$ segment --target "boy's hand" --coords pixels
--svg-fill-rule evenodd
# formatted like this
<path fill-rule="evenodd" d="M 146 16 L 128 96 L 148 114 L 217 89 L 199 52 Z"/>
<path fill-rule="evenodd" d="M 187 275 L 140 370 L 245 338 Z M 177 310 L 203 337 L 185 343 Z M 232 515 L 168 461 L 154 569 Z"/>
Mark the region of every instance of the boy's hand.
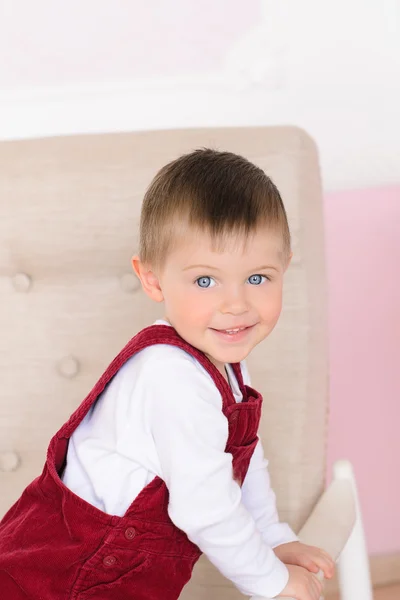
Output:
<path fill-rule="evenodd" d="M 302 567 L 315 574 L 322 570 L 326 579 L 330 579 L 333 577 L 335 570 L 335 563 L 328 553 L 323 550 L 316 547 L 303 544 L 300 542 L 290 542 L 276 547 L 274 550 L 275 555 L 286 565 L 296 565 Z"/>
<path fill-rule="evenodd" d="M 280 596 L 295 598 L 297 600 L 319 600 L 322 593 L 323 588 L 322 584 L 313 573 L 311 573 L 306 569 L 302 567 L 291 565 L 287 565 L 289 573 L 289 580 L 285 588 L 279 595 Z"/>

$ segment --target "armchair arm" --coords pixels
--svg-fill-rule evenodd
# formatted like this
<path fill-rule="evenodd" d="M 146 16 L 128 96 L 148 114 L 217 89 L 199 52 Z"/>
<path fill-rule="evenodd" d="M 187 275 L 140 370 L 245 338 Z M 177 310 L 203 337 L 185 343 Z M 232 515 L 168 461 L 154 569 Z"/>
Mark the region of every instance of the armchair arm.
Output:
<path fill-rule="evenodd" d="M 320 547 L 327 551 L 332 557 L 336 561 L 350 536 L 356 520 L 356 513 L 355 502 L 351 482 L 347 480 L 334 480 L 323 494 L 299 534 L 300 540 L 306 544 Z"/>
<path fill-rule="evenodd" d="M 310 516 L 298 535 L 300 539 L 303 543 L 319 547 L 325 549 L 336 561 L 345 546 L 350 536 L 356 521 L 356 505 L 352 482 L 345 478 L 339 478 L 334 480 L 323 494 L 313 510 Z M 287 597 L 278 596 L 275 600 L 294 600 Z M 266 600 L 259 597 L 252 597 L 252 600 Z M 323 576 L 322 571 L 317 576 L 322 580 Z"/>

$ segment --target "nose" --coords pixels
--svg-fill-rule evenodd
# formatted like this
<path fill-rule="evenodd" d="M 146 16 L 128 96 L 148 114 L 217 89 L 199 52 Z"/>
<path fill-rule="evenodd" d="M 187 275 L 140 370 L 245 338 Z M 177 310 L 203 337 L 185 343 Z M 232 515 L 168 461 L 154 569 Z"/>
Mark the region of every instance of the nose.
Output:
<path fill-rule="evenodd" d="M 248 302 L 246 297 L 245 290 L 235 287 L 236 288 L 231 288 L 225 292 L 222 298 L 220 308 L 220 312 L 223 314 L 227 314 L 240 315 L 246 313 L 248 310 Z"/>

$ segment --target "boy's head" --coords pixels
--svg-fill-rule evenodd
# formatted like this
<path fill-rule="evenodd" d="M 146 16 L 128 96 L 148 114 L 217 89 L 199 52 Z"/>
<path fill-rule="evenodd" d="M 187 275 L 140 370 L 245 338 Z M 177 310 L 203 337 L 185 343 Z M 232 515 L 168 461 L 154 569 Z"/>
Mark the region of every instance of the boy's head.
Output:
<path fill-rule="evenodd" d="M 229 152 L 220 152 L 209 149 L 201 149 L 181 157 L 162 168 L 154 178 L 144 197 L 141 214 L 139 255 L 133 258 L 133 266 L 146 293 L 154 300 L 165 303 L 165 316 L 184 339 L 207 354 L 214 364 L 224 373 L 223 363 L 243 360 L 255 345 L 267 336 L 275 325 L 280 314 L 283 276 L 291 258 L 290 235 L 285 210 L 278 190 L 264 171 L 242 157 Z M 223 334 L 218 331 L 245 326 L 249 329 L 239 334 Z"/>

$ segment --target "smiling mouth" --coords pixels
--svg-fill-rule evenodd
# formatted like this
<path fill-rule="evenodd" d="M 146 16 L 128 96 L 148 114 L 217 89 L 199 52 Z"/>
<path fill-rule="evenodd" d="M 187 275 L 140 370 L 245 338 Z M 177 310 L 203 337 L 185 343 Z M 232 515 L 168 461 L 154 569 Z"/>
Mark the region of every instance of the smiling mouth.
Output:
<path fill-rule="evenodd" d="M 253 325 L 249 326 L 244 326 L 236 328 L 230 329 L 212 329 L 217 332 L 223 334 L 232 335 L 232 336 L 244 331 L 253 327 Z"/>

